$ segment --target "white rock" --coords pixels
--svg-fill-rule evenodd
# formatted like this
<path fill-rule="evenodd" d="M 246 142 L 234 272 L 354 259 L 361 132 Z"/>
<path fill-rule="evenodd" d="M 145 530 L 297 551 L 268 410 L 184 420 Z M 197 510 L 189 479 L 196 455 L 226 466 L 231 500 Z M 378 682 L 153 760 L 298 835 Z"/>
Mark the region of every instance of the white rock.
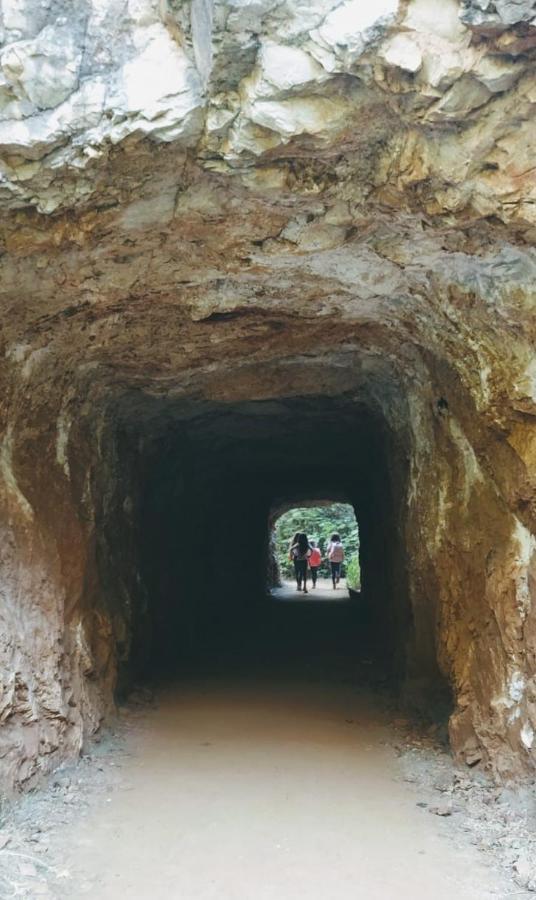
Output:
<path fill-rule="evenodd" d="M 386 61 L 388 65 L 397 67 L 406 71 L 414 73 L 420 69 L 423 59 L 421 51 L 414 39 L 408 34 L 402 34 L 394 35 L 383 47 L 380 52 L 380 56 Z"/>
<path fill-rule="evenodd" d="M 285 93 L 296 88 L 301 88 L 309 84 L 321 83 L 330 77 L 319 63 L 303 50 L 297 47 L 287 46 L 268 41 L 261 46 L 258 63 L 259 67 L 258 78 L 255 85 L 255 93 L 259 96 L 274 96 L 274 94 Z"/>
<path fill-rule="evenodd" d="M 520 732 L 520 737 L 523 744 L 527 749 L 531 749 L 534 741 L 534 731 L 529 722 L 525 722 Z"/>
<path fill-rule="evenodd" d="M 223 153 L 227 159 L 233 159 L 244 153 L 255 155 L 259 155 L 277 147 L 281 142 L 281 136 L 276 128 L 262 124 L 262 110 L 258 110 L 261 121 L 257 124 L 253 121 L 248 120 L 245 116 L 239 116 L 233 124 L 222 147 Z M 222 170 L 217 164 L 211 163 L 211 169 L 215 171 Z M 266 104 L 266 106 L 277 106 L 277 104 Z M 267 120 L 273 124 L 272 117 Z M 225 170 L 227 164 L 223 164 Z"/>
<path fill-rule="evenodd" d="M 272 15 L 277 21 L 276 29 L 279 36 L 286 41 L 298 41 L 300 37 L 309 33 L 320 25 L 333 6 L 332 0 L 292 0 L 281 7 L 281 12 L 278 16 L 277 6 Z"/>
<path fill-rule="evenodd" d="M 150 30 L 150 39 L 145 48 L 132 59 L 125 63 L 120 72 L 111 105 L 116 115 L 124 114 L 130 116 L 137 114 L 150 122 L 167 114 L 166 120 L 159 123 L 163 127 L 148 128 L 138 121 L 141 130 L 159 132 L 169 128 L 174 129 L 176 134 L 181 134 L 181 127 L 188 115 L 201 105 L 201 86 L 198 74 L 185 53 L 170 37 L 163 25 L 155 25 Z M 127 132 L 136 130 L 127 126 Z M 112 137 L 118 138 L 116 129 Z"/>
<path fill-rule="evenodd" d="M 48 10 L 48 4 L 29 3 L 28 0 L 2 0 L 1 7 L 1 11 L 4 28 L 9 31 L 18 31 L 21 37 L 31 37 L 36 35 L 44 25 L 46 21 Z"/>
<path fill-rule="evenodd" d="M 237 109 L 227 107 L 211 106 L 207 113 L 205 125 L 207 133 L 215 135 L 222 134 L 227 130 L 237 115 Z"/>
<path fill-rule="evenodd" d="M 511 149 L 489 124 L 483 137 L 465 131 L 467 147 L 462 152 L 459 137 L 446 134 L 433 143 L 421 135 L 422 151 L 404 171 L 404 182 L 422 179 L 424 172 L 439 166 L 442 178 L 453 185 L 436 188 L 446 209 L 456 211 L 469 204 L 484 214 L 512 215 L 526 222 L 535 215 L 532 194 L 525 190 L 523 206 L 497 198 L 518 194 L 513 179 L 531 169 L 528 105 L 532 99 L 527 77 L 517 80 L 527 61 L 521 57 L 514 63 L 486 52 L 488 45 L 468 46 L 472 32 L 459 21 L 457 0 L 407 0 L 379 0 L 375 4 L 361 0 L 233 0 L 77 0 L 69 7 L 70 15 L 58 17 L 64 6 L 39 0 L 3 0 L 2 11 L 6 43 L 0 54 L 0 172 L 2 201 L 31 204 L 47 212 L 66 202 L 65 190 L 80 198 L 93 187 L 82 174 L 90 159 L 107 158 L 110 143 L 119 144 L 131 135 L 192 145 L 203 133 L 203 166 L 226 171 L 244 156 L 259 156 L 288 142 L 295 135 L 312 135 L 311 151 L 323 150 L 342 130 L 349 145 L 359 145 L 361 120 L 374 141 L 385 138 L 405 92 L 403 119 L 407 113 L 414 124 L 463 118 L 496 93 L 515 88 L 525 106 L 515 139 L 516 171 L 492 176 L 490 168 L 459 189 L 461 174 L 482 145 L 497 141 L 496 159 L 511 157 Z M 70 183 L 77 169 L 81 178 L 69 188 L 59 182 L 68 170 Z M 333 75 L 350 72 L 358 79 L 333 82 Z M 415 79 L 397 77 L 397 71 L 415 74 Z M 281 180 L 271 172 L 269 182 Z"/>
<path fill-rule="evenodd" d="M 467 46 L 471 39 L 471 33 L 460 21 L 458 0 L 440 0 L 440 2 L 430 2 L 430 0 L 410 0 L 404 23 L 405 27 L 444 38 L 461 46 Z"/>
<path fill-rule="evenodd" d="M 495 6 L 498 14 L 505 25 L 510 26 L 518 23 L 522 21 L 529 21 L 533 20 L 536 14 L 536 5 L 534 0 L 495 0 Z"/>
<path fill-rule="evenodd" d="M 522 881 L 522 883 L 531 879 L 535 872 L 536 868 L 534 861 L 527 853 L 519 857 L 514 865 L 514 868 L 517 874 Z"/>
<path fill-rule="evenodd" d="M 158 6 L 151 0 L 128 0 L 128 18 L 139 27 L 146 27 L 159 21 Z"/>
<path fill-rule="evenodd" d="M 77 87 L 82 54 L 81 48 L 77 46 L 74 33 L 67 27 L 58 28 L 53 26 L 48 26 L 42 30 L 37 38 L 8 45 L 0 57 L 0 64 L 5 77 L 10 81 L 18 97 L 26 97 L 39 109 L 54 108 L 66 99 Z"/>
<path fill-rule="evenodd" d="M 4 149 L 19 153 L 28 159 L 38 159 L 48 153 L 63 140 L 66 130 L 74 131 L 88 129 L 88 141 L 91 142 L 91 131 L 101 120 L 107 89 L 106 83 L 100 79 L 83 83 L 81 88 L 66 101 L 52 111 L 47 111 L 21 122 L 0 122 L 0 144 Z M 102 132 L 98 131 L 97 141 L 101 138 Z"/>
<path fill-rule="evenodd" d="M 370 43 L 379 38 L 385 28 L 391 23 L 398 9 L 398 0 L 377 0 L 373 3 L 363 3 L 363 0 L 348 0 L 346 2 L 332 10 L 318 29 L 311 31 L 311 39 L 347 69 L 354 64 Z"/>
<path fill-rule="evenodd" d="M 536 16 L 536 5 L 534 0 L 496 0 L 492 3 L 488 0 L 463 0 L 462 4 L 463 8 L 461 16 L 462 20 L 472 27 L 497 28 L 503 28 L 523 22 L 533 23 Z"/>

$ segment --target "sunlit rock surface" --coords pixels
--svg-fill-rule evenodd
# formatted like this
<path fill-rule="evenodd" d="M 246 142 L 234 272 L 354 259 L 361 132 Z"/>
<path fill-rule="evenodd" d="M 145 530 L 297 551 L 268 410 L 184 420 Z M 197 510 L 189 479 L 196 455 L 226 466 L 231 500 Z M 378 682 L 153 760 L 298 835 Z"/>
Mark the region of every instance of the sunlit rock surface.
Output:
<path fill-rule="evenodd" d="M 462 761 L 489 766 L 499 777 L 530 772 L 536 723 L 535 584 L 536 365 L 535 348 L 536 219 L 535 108 L 536 11 L 534 2 L 458 0 L 268 2 L 264 0 L 104 0 L 43 2 L 4 0 L 1 13 L 0 92 L 0 201 L 2 212 L 2 384 L 0 646 L 2 665 L 0 761 L 7 784 L 26 785 L 76 751 L 111 711 L 118 676 L 125 681 L 148 616 L 148 592 L 137 558 L 142 488 L 152 454 L 170 428 L 189 433 L 192 410 L 204 409 L 209 443 L 215 411 L 235 403 L 229 418 L 238 436 L 268 420 L 274 435 L 287 433 L 286 403 L 317 396 L 380 425 L 388 473 L 379 505 L 390 518 L 396 551 L 387 609 L 405 609 L 396 620 L 396 653 L 407 697 L 434 694 L 429 686 L 442 677 L 452 688 L 451 745 Z"/>

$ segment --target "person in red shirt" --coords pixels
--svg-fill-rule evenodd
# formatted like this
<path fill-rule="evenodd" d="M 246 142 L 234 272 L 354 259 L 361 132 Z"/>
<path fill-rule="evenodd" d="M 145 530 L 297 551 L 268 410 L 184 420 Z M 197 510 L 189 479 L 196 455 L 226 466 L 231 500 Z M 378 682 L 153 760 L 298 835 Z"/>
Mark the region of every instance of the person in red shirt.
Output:
<path fill-rule="evenodd" d="M 317 546 L 316 541 L 310 539 L 311 554 L 309 558 L 309 566 L 311 571 L 312 581 L 312 587 L 316 589 L 318 571 L 322 561 L 321 553 Z"/>

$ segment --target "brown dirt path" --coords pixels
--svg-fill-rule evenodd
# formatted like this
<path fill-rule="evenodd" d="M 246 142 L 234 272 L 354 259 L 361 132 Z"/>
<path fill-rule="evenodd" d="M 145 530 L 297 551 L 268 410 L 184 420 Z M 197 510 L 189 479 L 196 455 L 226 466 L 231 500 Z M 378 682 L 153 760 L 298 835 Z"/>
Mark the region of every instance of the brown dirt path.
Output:
<path fill-rule="evenodd" d="M 160 694 L 157 707 L 143 714 L 137 733 L 128 740 L 130 753 L 117 779 L 117 790 L 97 800 L 89 816 L 69 829 L 62 842 L 65 865 L 70 874 L 64 897 L 97 900 L 277 900 L 477 900 L 509 896 L 508 890 L 493 871 L 487 870 L 473 846 L 459 851 L 445 830 L 445 821 L 416 805 L 421 796 L 418 786 L 403 782 L 383 715 L 375 709 L 372 696 L 338 680 L 257 678 L 193 678 Z"/>
<path fill-rule="evenodd" d="M 307 900 L 521 900 L 528 895 L 498 870 L 498 852 L 482 852 L 488 841 L 495 847 L 499 817 L 515 810 L 495 802 L 492 787 L 481 791 L 485 817 L 472 829 L 473 804 L 460 802 L 466 790 L 443 792 L 445 786 L 469 775 L 455 772 L 447 755 L 429 739 L 413 741 L 405 727 L 392 728 L 393 712 L 385 669 L 371 642 L 358 602 L 328 603 L 286 592 L 272 598 L 243 627 L 208 637 L 173 681 L 157 691 L 154 704 L 148 705 L 146 691 L 124 709 L 115 735 L 107 730 L 79 763 L 56 773 L 47 789 L 26 797 L 15 812 L 11 826 L 0 827 L 0 897 L 24 900 Z M 445 797 L 456 804 L 454 814 L 444 818 L 430 813 Z"/>

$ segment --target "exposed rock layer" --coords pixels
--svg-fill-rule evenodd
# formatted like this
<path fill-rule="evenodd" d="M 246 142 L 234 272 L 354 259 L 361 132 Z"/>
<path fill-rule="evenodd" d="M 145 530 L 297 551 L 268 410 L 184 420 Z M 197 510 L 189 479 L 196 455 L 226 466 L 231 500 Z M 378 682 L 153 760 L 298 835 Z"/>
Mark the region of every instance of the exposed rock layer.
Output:
<path fill-rule="evenodd" d="M 536 366 L 534 351 L 535 208 L 534 141 L 536 13 L 532 2 L 334 2 L 172 2 L 44 3 L 4 0 L 0 129 L 3 272 L 1 635 L 1 761 L 6 784 L 27 785 L 76 750 L 112 709 L 114 685 L 153 658 L 168 631 L 183 645 L 211 616 L 211 581 L 199 589 L 200 612 L 192 612 L 180 549 L 163 582 L 157 576 L 184 538 L 213 527 L 210 556 L 197 562 L 223 573 L 223 589 L 238 617 L 245 602 L 224 536 L 247 520 L 251 577 L 260 576 L 270 506 L 295 495 L 340 493 L 356 504 L 362 527 L 365 576 L 408 693 L 426 695 L 443 676 L 453 690 L 452 745 L 459 757 L 507 776 L 532 770 L 536 704 L 534 577 L 535 570 Z"/>

